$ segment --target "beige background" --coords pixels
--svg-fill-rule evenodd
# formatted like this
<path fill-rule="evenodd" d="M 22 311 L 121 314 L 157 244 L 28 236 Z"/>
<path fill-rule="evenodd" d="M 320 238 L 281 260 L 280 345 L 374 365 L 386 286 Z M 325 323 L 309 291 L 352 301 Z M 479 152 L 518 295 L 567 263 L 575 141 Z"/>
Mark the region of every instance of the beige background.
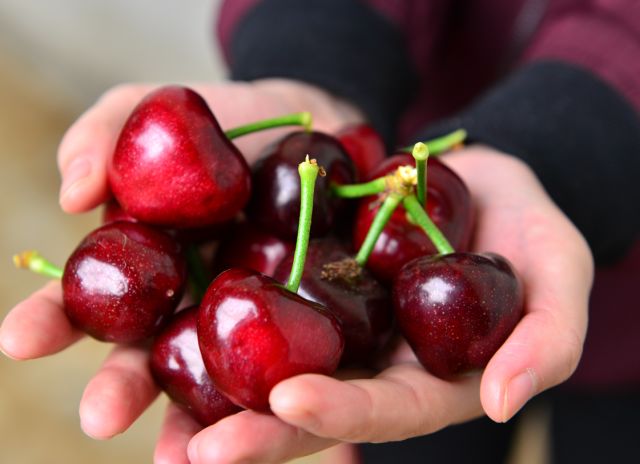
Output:
<path fill-rule="evenodd" d="M 107 88 L 122 81 L 157 81 L 220 80 L 225 72 L 211 38 L 217 1 L 201 0 L 185 2 L 59 0 L 55 2 L 0 0 L 0 220 L 0 317 L 4 316 L 12 306 L 43 283 L 43 278 L 13 269 L 11 254 L 26 248 L 37 248 L 60 265 L 84 235 L 98 223 L 96 214 L 70 217 L 61 213 L 57 201 L 59 179 L 55 162 L 56 147 L 67 126 Z M 161 399 L 126 433 L 107 442 L 97 442 L 83 435 L 79 426 L 77 408 L 84 386 L 108 351 L 108 345 L 85 339 L 63 353 L 45 359 L 19 363 L 0 355 L 0 463 L 150 463 L 155 439 L 159 429 L 165 398 Z M 544 420 L 542 416 L 528 422 L 512 462 L 545 463 L 543 447 Z"/>

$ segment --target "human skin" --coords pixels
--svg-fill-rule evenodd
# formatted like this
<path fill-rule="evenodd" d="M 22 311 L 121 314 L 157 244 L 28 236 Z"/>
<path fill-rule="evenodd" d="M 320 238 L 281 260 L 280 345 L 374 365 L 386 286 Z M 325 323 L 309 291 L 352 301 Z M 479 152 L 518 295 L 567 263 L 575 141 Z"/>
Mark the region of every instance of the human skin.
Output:
<path fill-rule="evenodd" d="M 521 161 L 488 147 L 471 146 L 442 158 L 469 185 L 478 213 L 473 250 L 497 252 L 509 258 L 525 284 L 525 316 L 482 373 L 453 382 L 446 382 L 428 374 L 417 362 L 406 345 L 402 343 L 383 371 L 346 380 L 317 375 L 302 375 L 279 383 L 270 394 L 271 416 L 245 410 L 204 429 L 177 407 L 169 406 L 155 452 L 156 462 L 185 463 L 190 462 L 280 462 L 344 443 L 396 440 L 429 433 L 485 414 L 499 423 L 508 420 L 534 395 L 563 381 L 574 371 L 580 356 L 587 326 L 587 302 L 593 274 L 592 256 L 580 233 L 550 199 L 532 171 Z M 133 107 L 153 86 L 127 86 L 109 91 L 70 128 L 59 147 L 58 162 L 62 175 L 60 205 L 65 212 L 79 213 L 96 207 L 110 197 L 106 179 L 106 163 L 121 127 Z M 231 83 L 192 86 L 208 101 L 224 129 L 277 114 L 307 110 L 313 113 L 316 129 L 334 133 L 347 124 L 360 121 L 363 116 L 351 106 L 314 87 L 290 81 L 273 79 L 254 83 Z M 148 370 L 148 352 L 141 347 L 117 346 L 87 386 L 80 403 L 81 426 L 87 435 L 104 440 L 126 430 L 159 394 Z M 0 326 L 0 349 L 10 357 L 21 360 L 37 358 L 61 351 L 82 337 L 64 315 L 60 285 L 52 281 L 13 308 Z M 283 134 L 284 129 L 238 139 L 239 148 L 252 163 L 262 146 Z M 340 453 L 342 461 L 350 460 L 352 453 Z"/>

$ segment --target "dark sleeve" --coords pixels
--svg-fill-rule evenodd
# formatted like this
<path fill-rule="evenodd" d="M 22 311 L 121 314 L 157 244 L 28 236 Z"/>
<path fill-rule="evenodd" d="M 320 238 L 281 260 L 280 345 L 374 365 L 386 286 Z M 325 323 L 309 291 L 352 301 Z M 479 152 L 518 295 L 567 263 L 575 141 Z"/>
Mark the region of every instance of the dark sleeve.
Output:
<path fill-rule="evenodd" d="M 465 111 L 422 132 L 416 139 L 423 139 L 461 127 L 468 130 L 471 142 L 483 143 L 520 158 L 532 168 L 554 200 L 585 236 L 598 263 L 603 264 L 619 258 L 632 244 L 640 229 L 640 122 L 634 106 L 607 82 L 586 69 L 560 61 L 536 60 L 516 71 Z"/>
<path fill-rule="evenodd" d="M 265 0 L 252 4 L 228 33 L 227 55 L 232 78 L 236 80 L 249 80 L 278 77 L 296 79 L 316 85 L 353 103 L 363 111 L 369 120 L 389 142 L 394 132 L 394 125 L 412 93 L 415 85 L 415 76 L 406 51 L 402 35 L 395 25 L 364 2 L 356 0 Z"/>
<path fill-rule="evenodd" d="M 585 236 L 599 265 L 612 261 L 622 255 L 640 234 L 640 122 L 640 2 L 636 0 L 548 0 L 546 13 L 523 51 L 520 62 L 521 67 L 460 115 L 440 124 L 440 130 L 461 126 L 467 128 L 474 139 L 521 158 L 532 167 L 552 197 Z M 431 128 L 429 132 L 435 133 L 439 128 Z"/>

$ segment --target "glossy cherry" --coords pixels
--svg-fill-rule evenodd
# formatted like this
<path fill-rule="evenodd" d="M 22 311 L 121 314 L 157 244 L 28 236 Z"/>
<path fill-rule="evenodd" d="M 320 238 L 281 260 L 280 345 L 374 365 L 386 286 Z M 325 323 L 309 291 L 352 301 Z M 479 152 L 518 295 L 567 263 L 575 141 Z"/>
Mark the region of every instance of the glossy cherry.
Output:
<path fill-rule="evenodd" d="M 272 277 L 276 268 L 285 256 L 294 251 L 294 244 L 265 231 L 252 223 L 245 221 L 234 226 L 227 238 L 220 242 L 215 259 L 216 274 L 233 267 L 243 267 L 251 269 Z"/>
<path fill-rule="evenodd" d="M 474 218 L 471 196 L 466 186 L 459 176 L 436 158 L 428 158 L 427 211 L 431 218 L 442 231 L 454 248 L 461 251 L 467 250 L 472 237 Z M 404 264 L 420 256 L 437 253 L 434 246 L 422 229 L 408 221 L 405 209 L 399 206 L 395 211 L 377 241 L 375 247 L 368 260 L 367 266 L 381 282 L 390 283 L 400 270 Z M 353 241 L 356 248 L 360 247 L 379 208 L 379 200 L 374 197 L 367 197 L 360 202 L 353 230 Z M 394 171 L 400 165 L 413 165 L 413 158 L 408 153 L 391 157 L 372 173 L 372 178 L 380 177 Z"/>
<path fill-rule="evenodd" d="M 186 279 L 186 267 L 178 244 L 166 234 L 137 223 L 127 222 L 115 222 L 101 227 L 90 233 L 79 245 L 68 259 L 62 278 L 63 298 L 66 313 L 73 324 L 99 340 L 123 343 L 140 341 L 156 333 L 175 309 L 183 293 Z"/>
<path fill-rule="evenodd" d="M 312 223 L 312 236 L 323 236 L 332 229 L 338 217 L 342 200 L 330 196 L 329 185 L 333 182 L 340 184 L 354 182 L 354 169 L 351 161 L 338 140 L 326 134 L 318 132 L 295 132 L 286 136 L 268 149 L 263 157 L 253 167 L 253 191 L 248 210 L 248 216 L 254 223 L 286 240 L 295 240 L 300 209 L 300 188 L 298 174 L 298 165 L 307 154 L 317 160 L 318 165 L 322 166 L 326 172 L 326 176 L 318 178 L 314 196 L 314 207 Z"/>
<path fill-rule="evenodd" d="M 343 262 L 352 257 L 347 248 L 335 239 L 322 238 L 309 243 L 303 276 L 297 293 L 303 297 L 326 306 L 340 321 L 345 339 L 345 348 L 341 363 L 344 365 L 365 364 L 374 357 L 389 337 L 392 325 L 391 302 L 389 292 L 365 269 L 361 269 L 357 276 L 349 276 L 348 272 L 341 276 L 340 271 L 328 272 L 324 268 L 326 264 Z M 276 280 L 284 282 L 288 279 L 293 261 L 292 253 L 284 259 L 277 268 L 274 276 Z"/>
<path fill-rule="evenodd" d="M 484 368 L 490 359 L 505 341 L 523 315 L 523 289 L 520 281 L 509 262 L 497 254 L 452 253 L 446 255 L 421 257 L 406 264 L 395 279 L 393 285 L 393 305 L 398 326 L 419 360 L 428 371 L 442 378 L 449 379 L 459 375 Z"/>
<path fill-rule="evenodd" d="M 341 142 L 354 164 L 356 169 L 358 179 L 361 180 L 369 178 L 369 176 L 384 160 L 386 156 L 386 151 L 383 140 L 376 130 L 368 124 L 361 123 L 347 126 L 341 130 L 336 134 L 336 138 Z"/>
<path fill-rule="evenodd" d="M 112 158 L 108 167 L 108 177 L 111 188 L 118 201 L 127 213 L 143 222 L 175 228 L 186 228 L 203 226 L 226 221 L 234 217 L 248 200 L 250 192 L 250 172 L 247 164 L 238 149 L 228 140 L 203 98 L 188 88 L 176 86 L 167 86 L 150 93 L 135 108 L 122 129 Z"/>
<path fill-rule="evenodd" d="M 198 344 L 196 323 L 198 307 L 194 306 L 185 309 L 174 315 L 169 323 L 155 339 L 152 346 L 150 356 L 150 368 L 155 380 L 171 399 L 182 406 L 197 420 L 205 427 L 242 410 L 219 392 L 214 385 L 205 368 Z"/>
<path fill-rule="evenodd" d="M 219 275 L 208 288 L 200 307 L 197 324 L 199 343 L 206 368 L 218 388 L 235 403 L 249 409 L 269 411 L 269 392 L 281 380 L 303 373 L 331 374 L 337 368 L 344 346 L 344 341 L 338 321 L 324 306 L 305 299 L 289 291 L 273 279 L 248 269 L 234 268 Z"/>

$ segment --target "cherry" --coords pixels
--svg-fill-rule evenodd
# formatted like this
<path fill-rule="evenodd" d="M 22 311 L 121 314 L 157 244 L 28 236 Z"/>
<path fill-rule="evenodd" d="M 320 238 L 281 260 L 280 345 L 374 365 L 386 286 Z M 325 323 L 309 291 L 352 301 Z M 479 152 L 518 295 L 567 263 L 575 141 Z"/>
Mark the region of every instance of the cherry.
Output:
<path fill-rule="evenodd" d="M 329 195 L 329 187 L 331 183 L 343 184 L 354 182 L 354 169 L 352 163 L 338 140 L 328 135 L 318 132 L 295 132 L 286 136 L 268 149 L 263 157 L 253 167 L 253 192 L 248 210 L 248 216 L 254 223 L 286 240 L 293 240 L 296 235 L 300 206 L 300 188 L 297 171 L 300 160 L 306 154 L 316 159 L 326 172 L 326 176 L 319 179 L 315 190 L 312 235 L 321 236 L 329 232 L 336 222 L 342 201 Z"/>
<path fill-rule="evenodd" d="M 62 277 L 63 298 L 66 313 L 73 324 L 99 340 L 123 343 L 139 341 L 153 335 L 174 311 L 183 293 L 186 279 L 186 267 L 178 246 L 175 241 L 163 233 L 138 223 L 126 222 L 116 222 L 101 227 L 90 233 L 78 246 L 68 259 Z"/>
<path fill-rule="evenodd" d="M 169 396 L 172 400 L 181 405 L 197 420 L 205 427 L 242 410 L 217 390 L 207 372 L 204 365 L 198 344 L 196 324 L 198 306 L 192 306 L 181 311 L 172 317 L 169 323 L 155 339 L 150 352 L 150 368 L 156 382 Z"/>
<path fill-rule="evenodd" d="M 400 330 L 424 367 L 436 376 L 448 379 L 483 368 L 508 337 L 522 316 L 523 312 L 523 287 L 510 264 L 505 258 L 495 254 L 453 253 L 444 255 L 426 256 L 412 260 L 403 267 L 393 282 L 393 304 L 395 314 Z"/>
<path fill-rule="evenodd" d="M 380 135 L 368 124 L 361 123 L 347 126 L 336 134 L 336 138 L 341 142 L 354 164 L 358 175 L 358 179 L 364 179 L 369 178 L 369 174 L 385 159 L 386 155 L 384 143 Z"/>
<path fill-rule="evenodd" d="M 303 373 L 331 374 L 338 365 L 344 346 L 344 339 L 339 323 L 327 308 L 304 298 L 295 293 L 300 285 L 307 251 L 314 200 L 314 188 L 319 169 L 316 163 L 308 158 L 298 166 L 300 180 L 300 217 L 294 259 L 289 279 L 285 287 L 270 277 L 248 269 L 234 268 L 221 273 L 211 284 L 204 295 L 198 317 L 198 339 L 205 365 L 217 387 L 235 403 L 247 408 L 265 411 L 269 410 L 268 396 L 273 386 L 282 380 Z"/>
<path fill-rule="evenodd" d="M 343 351 L 344 341 L 338 321 L 324 306 L 307 300 L 288 290 L 275 280 L 252 270 L 235 268 L 221 273 L 208 288 L 200 307 L 198 318 L 198 339 L 206 368 L 218 388 L 235 403 L 246 408 L 264 411 L 269 411 L 268 395 L 274 385 L 282 380 L 303 373 L 331 374 L 336 369 Z"/>
<path fill-rule="evenodd" d="M 429 181 L 427 187 L 427 212 L 436 224 L 440 227 L 455 249 L 462 250 L 468 249 L 472 236 L 474 216 L 470 194 L 464 183 L 456 173 L 434 157 L 428 159 Z M 404 208 L 397 208 L 378 239 L 368 261 L 367 265 L 377 278 L 389 284 L 405 263 L 417 257 L 436 253 L 435 248 L 423 230 L 409 221 Z M 361 200 L 356 216 L 353 232 L 354 247 L 361 247 L 381 202 L 375 197 L 369 197 Z M 372 178 L 377 178 L 385 175 L 404 165 L 413 165 L 413 158 L 409 154 L 394 155 L 384 162 L 371 174 Z"/>
<path fill-rule="evenodd" d="M 252 222 L 244 222 L 236 225 L 229 234 L 228 238 L 220 242 L 215 262 L 215 268 L 220 272 L 233 267 L 245 267 L 259 272 L 268 276 L 273 276 L 275 270 L 282 259 L 294 250 L 294 244 L 283 240 L 257 227 Z"/>
<path fill-rule="evenodd" d="M 111 188 L 118 201 L 128 214 L 144 222 L 177 228 L 198 227 L 226 221 L 234 217 L 248 200 L 250 192 L 250 172 L 247 164 L 238 150 L 227 138 L 204 100 L 194 91 L 184 87 L 167 86 L 150 93 L 136 107 L 123 127 L 112 158 L 108 167 L 108 177 Z"/>
<path fill-rule="evenodd" d="M 366 270 L 358 267 L 357 263 L 348 261 L 351 256 L 346 247 L 334 238 L 325 238 L 312 241 L 309 246 L 303 274 L 298 293 L 306 299 L 325 305 L 340 321 L 345 339 L 345 347 L 342 361 L 342 365 L 357 364 L 364 364 L 376 354 L 389 337 L 392 323 L 391 310 L 391 303 L 388 291 Z M 280 263 L 275 272 L 274 279 L 284 282 L 288 279 L 293 262 L 293 255 L 291 254 Z M 324 267 L 331 264 L 338 265 L 332 270 Z M 340 268 L 341 263 L 344 267 L 352 264 L 351 269 Z"/>

